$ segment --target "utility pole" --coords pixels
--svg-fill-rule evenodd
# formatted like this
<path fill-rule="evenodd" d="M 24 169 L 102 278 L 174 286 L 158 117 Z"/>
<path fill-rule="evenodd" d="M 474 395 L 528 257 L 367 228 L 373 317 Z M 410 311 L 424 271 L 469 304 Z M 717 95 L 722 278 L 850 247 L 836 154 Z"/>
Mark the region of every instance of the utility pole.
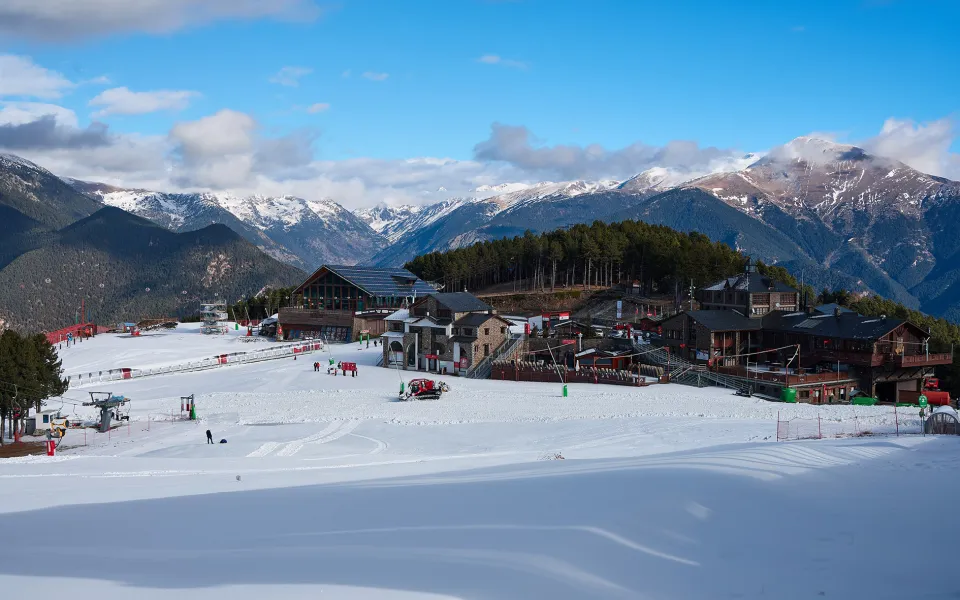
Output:
<path fill-rule="evenodd" d="M 690 283 L 690 287 L 689 291 L 690 295 L 690 311 L 694 310 L 694 293 L 695 291 L 693 279 L 691 277 Z"/>

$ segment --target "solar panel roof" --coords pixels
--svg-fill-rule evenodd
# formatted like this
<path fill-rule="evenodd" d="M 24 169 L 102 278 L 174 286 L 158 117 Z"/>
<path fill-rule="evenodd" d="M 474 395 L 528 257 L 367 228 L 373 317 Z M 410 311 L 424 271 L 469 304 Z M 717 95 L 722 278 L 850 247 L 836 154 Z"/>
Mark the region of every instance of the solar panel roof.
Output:
<path fill-rule="evenodd" d="M 349 282 L 366 291 L 373 296 L 397 296 L 420 295 L 436 293 L 436 289 L 409 271 L 401 268 L 390 268 L 354 266 L 326 265 L 327 268 Z"/>

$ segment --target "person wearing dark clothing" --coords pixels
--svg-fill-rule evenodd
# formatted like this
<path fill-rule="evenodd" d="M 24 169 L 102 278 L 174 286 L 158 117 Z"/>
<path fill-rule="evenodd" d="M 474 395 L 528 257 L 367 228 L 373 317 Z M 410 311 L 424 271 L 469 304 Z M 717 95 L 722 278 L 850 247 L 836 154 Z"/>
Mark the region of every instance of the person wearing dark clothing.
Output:
<path fill-rule="evenodd" d="M 206 432 L 207 443 L 210 444 L 214 444 L 212 433 L 209 429 Z"/>

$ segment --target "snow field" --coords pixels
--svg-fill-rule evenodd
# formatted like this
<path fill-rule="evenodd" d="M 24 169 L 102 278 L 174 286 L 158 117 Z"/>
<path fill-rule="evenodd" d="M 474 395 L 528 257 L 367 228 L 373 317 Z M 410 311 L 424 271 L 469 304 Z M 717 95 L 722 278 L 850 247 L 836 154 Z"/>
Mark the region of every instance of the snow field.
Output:
<path fill-rule="evenodd" d="M 438 401 L 397 402 L 400 380 L 416 376 L 373 366 L 381 350 L 350 343 L 303 357 L 105 384 L 103 389 L 131 397 L 131 422 L 108 434 L 70 432 L 59 456 L 0 460 L 0 528 L 15 544 L 0 544 L 0 587 L 26 596 L 40 583 L 99 598 L 186 598 L 224 594 L 239 600 L 258 598 L 945 598 L 957 591 L 952 578 L 919 576 L 905 556 L 953 556 L 960 547 L 960 528 L 950 519 L 930 519 L 929 511 L 960 495 L 955 459 L 960 439 L 887 436 L 776 443 L 777 418 L 820 424 L 826 434 L 847 434 L 864 422 L 879 434 L 893 430 L 892 412 L 874 407 L 787 405 L 737 397 L 727 390 L 666 385 L 638 388 L 576 384 L 563 399 L 560 384 L 447 379 L 452 391 Z M 173 335 L 140 338 L 137 357 L 127 355 L 128 340 L 101 336 L 63 353 L 64 363 L 165 360 L 217 354 L 231 340 L 190 334 L 188 328 Z M 359 363 L 359 377 L 330 376 L 323 372 L 330 357 Z M 200 422 L 179 421 L 180 396 L 195 394 Z M 63 410 L 80 412 L 87 388 L 68 391 Z M 204 430 L 229 443 L 205 445 Z M 544 460 L 559 452 L 566 460 Z"/>

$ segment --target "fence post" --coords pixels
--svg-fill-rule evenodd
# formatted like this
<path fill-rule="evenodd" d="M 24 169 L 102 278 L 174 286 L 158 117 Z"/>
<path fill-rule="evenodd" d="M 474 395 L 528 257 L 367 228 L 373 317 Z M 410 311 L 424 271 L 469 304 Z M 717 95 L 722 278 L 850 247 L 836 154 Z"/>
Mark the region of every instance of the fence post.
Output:
<path fill-rule="evenodd" d="M 776 436 L 776 441 L 779 441 L 779 421 L 780 423 L 779 414 L 779 410 L 777 413 Z"/>
<path fill-rule="evenodd" d="M 899 424 L 897 410 L 896 402 L 894 403 L 895 425 L 896 436 L 899 437 Z"/>

